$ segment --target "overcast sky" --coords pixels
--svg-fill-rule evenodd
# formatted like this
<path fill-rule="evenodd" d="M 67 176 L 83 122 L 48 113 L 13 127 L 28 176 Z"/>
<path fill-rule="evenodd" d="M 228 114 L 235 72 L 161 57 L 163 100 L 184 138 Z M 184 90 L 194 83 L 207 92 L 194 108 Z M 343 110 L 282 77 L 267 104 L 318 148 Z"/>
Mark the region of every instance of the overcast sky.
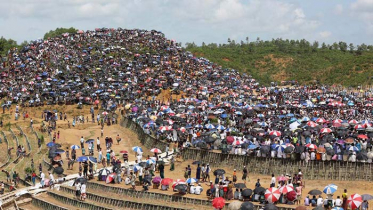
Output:
<path fill-rule="evenodd" d="M 265 40 L 275 38 L 316 40 L 329 43 L 342 40 L 348 43 L 361 44 L 359 43 L 373 44 L 373 0 L 0 0 L 0 36 L 17 40 L 18 42 L 34 40 L 42 37 L 47 31 L 60 27 L 73 27 L 84 30 L 100 27 L 155 29 L 164 32 L 168 38 L 184 43 L 191 42 L 198 44 L 205 42 L 225 43 L 228 37 L 237 41 L 244 40 L 247 36 L 252 41 L 259 37 Z"/>

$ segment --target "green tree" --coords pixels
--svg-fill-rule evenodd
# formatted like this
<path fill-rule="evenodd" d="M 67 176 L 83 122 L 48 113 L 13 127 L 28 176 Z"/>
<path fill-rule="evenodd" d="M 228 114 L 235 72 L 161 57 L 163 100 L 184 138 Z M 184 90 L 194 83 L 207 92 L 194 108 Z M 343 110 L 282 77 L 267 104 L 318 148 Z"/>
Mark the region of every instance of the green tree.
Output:
<path fill-rule="evenodd" d="M 349 45 L 349 49 L 350 53 L 353 53 L 355 48 L 353 44 L 354 43 L 350 43 Z"/>
<path fill-rule="evenodd" d="M 44 39 L 52 38 L 57 37 L 65 33 L 71 33 L 73 34 L 77 32 L 78 30 L 72 27 L 68 28 L 56 28 L 55 30 L 51 30 L 44 35 Z"/>

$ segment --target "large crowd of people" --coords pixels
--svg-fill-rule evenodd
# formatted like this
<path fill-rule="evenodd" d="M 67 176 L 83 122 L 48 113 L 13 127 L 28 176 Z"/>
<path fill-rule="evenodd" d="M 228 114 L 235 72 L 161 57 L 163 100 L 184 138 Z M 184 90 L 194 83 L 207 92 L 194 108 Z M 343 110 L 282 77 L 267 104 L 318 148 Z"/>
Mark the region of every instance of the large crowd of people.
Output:
<path fill-rule="evenodd" d="M 141 126 L 145 132 L 159 139 L 178 145 L 175 151 L 181 150 L 186 147 L 193 147 L 210 150 L 219 149 L 224 153 L 279 158 L 293 158 L 305 160 L 353 161 L 372 162 L 373 155 L 372 151 L 373 126 L 372 128 L 373 98 L 370 90 L 358 89 L 345 89 L 317 84 L 304 86 L 296 85 L 278 86 L 274 83 L 266 87 L 261 85 L 250 76 L 232 69 L 227 69 L 202 57 L 196 57 L 191 53 L 184 50 L 176 41 L 166 39 L 162 33 L 157 31 L 114 29 L 101 28 L 90 31 L 79 31 L 74 34 L 66 34 L 46 40 L 36 40 L 23 48 L 10 50 L 5 59 L 0 59 L 1 96 L 3 97 L 3 113 L 13 102 L 25 106 L 38 106 L 45 104 L 85 104 L 101 106 L 104 110 L 103 114 L 91 112 L 91 118 L 81 116 L 72 118 L 72 125 L 96 120 L 103 127 L 105 123 L 117 123 L 115 118 L 107 115 L 119 106 L 123 106 L 123 113 Z M 155 159 L 149 158 L 148 167 L 126 168 L 125 182 L 135 187 L 137 176 L 146 190 L 150 183 L 143 181 L 156 170 L 164 170 L 163 164 L 157 164 L 159 158 L 155 155 Z M 185 169 L 186 186 L 176 187 L 178 191 L 199 194 L 203 191 L 199 180 L 210 181 L 211 169 L 207 165 L 200 167 L 195 181 L 191 180 L 190 166 Z M 236 181 L 227 179 L 222 176 L 216 176 L 215 182 L 210 185 L 209 196 L 231 199 L 240 198 L 239 192 L 233 192 L 233 186 Z M 99 162 L 103 163 L 105 167 L 109 164 L 114 166 L 113 171 L 122 169 L 116 165 L 121 163 L 110 148 L 116 142 L 110 137 L 105 138 L 107 152 L 105 157 L 100 146 L 100 137 L 96 141 Z M 89 160 L 78 160 L 75 149 L 71 148 L 73 152 L 68 164 L 72 169 L 74 161 L 84 162 L 82 176 L 88 177 L 88 167 L 94 173 L 93 167 L 88 164 Z M 58 112 L 46 111 L 42 117 L 48 121 L 50 127 L 55 129 L 58 118 Z M 88 154 L 94 155 L 94 140 L 89 143 Z M 141 163 L 142 159 L 140 152 L 136 151 L 139 157 L 136 165 Z M 105 169 L 99 176 L 103 179 L 107 179 Z M 84 138 L 80 148 L 85 155 Z M 120 140 L 119 136 L 115 139 L 119 145 Z M 112 179 L 121 181 L 121 176 Z M 59 113 L 60 121 L 64 113 Z M 262 196 L 254 196 L 259 201 Z M 167 186 L 160 186 L 166 191 Z M 104 134 L 101 130 L 101 141 Z M 175 165 L 171 161 L 171 169 Z"/>

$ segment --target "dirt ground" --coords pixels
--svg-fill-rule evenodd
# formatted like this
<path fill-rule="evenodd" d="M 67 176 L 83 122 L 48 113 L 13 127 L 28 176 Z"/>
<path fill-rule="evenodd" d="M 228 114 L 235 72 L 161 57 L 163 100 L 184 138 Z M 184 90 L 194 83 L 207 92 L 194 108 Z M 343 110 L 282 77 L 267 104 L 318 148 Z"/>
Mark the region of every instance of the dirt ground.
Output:
<path fill-rule="evenodd" d="M 60 138 L 55 141 L 61 144 L 63 149 L 65 149 L 73 144 L 80 145 L 80 139 L 82 135 L 85 139 L 95 138 L 100 136 L 100 127 L 95 123 L 91 123 L 79 124 L 73 128 L 67 128 L 67 122 L 57 121 L 58 129 L 55 131 L 60 131 Z M 313 189 L 318 189 L 322 191 L 325 186 L 332 183 L 338 185 L 338 190 L 335 194 L 335 197 L 342 194 L 343 189 L 347 189 L 349 195 L 354 193 L 363 194 L 373 194 L 373 182 L 357 181 L 339 181 L 317 180 L 305 180 L 305 188 L 303 189 L 302 204 L 304 198 L 309 191 Z M 122 127 L 118 124 L 110 126 L 105 126 L 103 138 L 100 137 L 101 141 L 101 147 L 104 147 L 104 140 L 105 136 L 111 136 L 114 140 L 117 134 L 123 139 L 118 146 L 114 141 L 113 149 L 117 155 L 123 149 L 129 151 L 129 161 L 135 161 L 135 153 L 130 150 L 134 146 L 141 146 L 136 134 L 128 129 Z M 68 120 L 72 123 L 72 116 L 82 114 L 87 118 L 89 111 L 89 107 L 88 106 L 81 110 L 75 108 L 77 106 L 63 106 L 61 107 L 29 108 L 26 109 L 34 120 L 36 130 L 40 126 L 42 109 L 53 109 L 57 108 L 58 111 L 66 112 L 68 116 Z M 166 166 L 165 177 L 176 179 L 183 178 L 184 170 L 190 164 L 192 168 L 192 177 L 196 176 L 195 175 L 197 165 L 192 165 L 192 161 L 184 161 L 180 160 L 175 163 L 176 171 L 170 171 L 168 166 Z M 253 189 L 258 178 L 262 186 L 266 188 L 269 187 L 271 176 L 266 176 L 254 174 L 249 174 L 250 181 L 246 183 L 246 187 Z M 78 173 L 78 164 L 75 164 L 73 170 L 67 170 L 67 162 L 65 154 L 63 154 L 65 174 Z M 185 196 L 198 198 L 207 199 L 205 192 L 208 188 L 207 183 L 203 183 L 204 192 L 200 195 L 187 195 Z M 152 155 L 149 150 L 143 147 L 144 152 L 143 156 L 145 160 L 147 155 Z M 242 168 L 237 168 L 237 175 L 239 182 L 242 175 Z M 150 191 L 155 191 L 170 194 L 175 194 L 170 190 L 165 192 L 155 189 L 150 189 Z M 232 177 L 232 170 L 226 169 L 228 177 Z M 5 120 L 4 124 L 10 120 L 11 124 L 15 122 L 12 115 L 11 119 Z M 114 186 L 129 188 L 123 184 L 117 184 Z M 16 122 L 20 124 L 29 123 L 29 119 L 24 122 Z M 77 156 L 81 156 L 81 150 L 77 150 Z M 102 165 L 98 165 L 98 169 L 102 167 Z M 97 110 L 95 110 L 95 117 L 97 114 Z M 97 157 L 97 151 L 95 151 L 95 156 Z M 106 155 L 105 150 L 102 155 Z M 276 177 L 281 174 L 275 174 Z M 47 138 L 45 142 L 49 142 Z M 142 187 L 138 187 L 139 191 Z M 215 170 L 216 168 L 211 169 Z"/>

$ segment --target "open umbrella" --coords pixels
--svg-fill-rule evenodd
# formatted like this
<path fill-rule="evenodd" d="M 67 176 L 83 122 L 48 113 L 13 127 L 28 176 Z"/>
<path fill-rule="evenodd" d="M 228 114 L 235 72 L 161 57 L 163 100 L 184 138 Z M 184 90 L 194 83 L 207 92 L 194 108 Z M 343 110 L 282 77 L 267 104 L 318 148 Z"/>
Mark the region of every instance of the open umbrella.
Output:
<path fill-rule="evenodd" d="M 269 203 L 273 203 L 277 201 L 280 197 L 281 193 L 280 193 L 279 189 L 275 188 L 276 187 L 272 187 L 268 189 L 265 192 L 265 198 Z"/>
<path fill-rule="evenodd" d="M 90 144 L 88 143 L 92 143 L 96 140 L 92 139 L 88 139 L 88 141 L 87 139 L 85 143 Z"/>
<path fill-rule="evenodd" d="M 214 171 L 214 175 L 216 176 L 220 176 L 224 174 L 225 174 L 225 170 L 223 169 L 218 169 Z"/>
<path fill-rule="evenodd" d="M 178 191 L 182 191 L 187 189 L 187 185 L 185 184 L 177 184 L 177 185 L 173 187 L 173 189 Z"/>
<path fill-rule="evenodd" d="M 362 196 L 358 194 L 352 194 L 348 199 L 347 201 L 348 205 L 352 210 L 357 209 L 358 209 L 363 201 Z"/>
<path fill-rule="evenodd" d="M 294 201 L 296 199 L 297 193 L 295 191 L 291 191 L 286 194 L 286 198 L 290 201 Z"/>
<path fill-rule="evenodd" d="M 54 153 L 59 154 L 61 154 L 65 152 L 63 149 L 56 149 L 54 152 Z"/>
<path fill-rule="evenodd" d="M 80 184 L 84 183 L 87 183 L 87 179 L 83 177 L 80 177 L 76 179 L 75 182 L 76 183 L 82 183 Z"/>
<path fill-rule="evenodd" d="M 186 183 L 191 184 L 196 183 L 198 180 L 194 178 L 188 178 L 186 181 Z"/>
<path fill-rule="evenodd" d="M 50 142 L 46 144 L 47 147 L 51 147 L 55 146 L 55 143 L 51 142 Z"/>
<path fill-rule="evenodd" d="M 136 146 L 131 149 L 135 152 L 143 152 L 143 151 L 141 147 Z"/>
<path fill-rule="evenodd" d="M 281 176 L 277 177 L 277 180 L 280 181 L 287 181 L 288 179 L 288 178 L 284 176 Z"/>
<path fill-rule="evenodd" d="M 289 185 L 286 185 L 284 186 L 280 188 L 279 187 L 279 191 L 283 194 L 287 194 L 289 192 L 294 191 L 294 187 L 293 187 Z"/>
<path fill-rule="evenodd" d="M 157 176 L 158 177 L 154 177 L 152 181 L 154 184 L 158 184 L 161 183 L 162 179 L 161 177 Z"/>
<path fill-rule="evenodd" d="M 257 187 L 254 189 L 254 193 L 257 194 L 262 194 L 266 192 L 266 189 L 262 187 Z"/>
<path fill-rule="evenodd" d="M 253 203 L 246 201 L 248 202 L 243 202 L 241 205 L 241 206 L 240 210 L 254 210 L 254 206 Z"/>
<path fill-rule="evenodd" d="M 264 206 L 264 210 L 278 210 L 278 207 L 271 203 L 269 203 Z"/>
<path fill-rule="evenodd" d="M 89 161 L 93 163 L 97 163 L 98 162 L 96 157 L 89 156 L 88 159 Z"/>
<path fill-rule="evenodd" d="M 170 185 L 173 181 L 174 180 L 170 178 L 166 178 L 162 180 L 161 183 L 163 185 Z"/>
<path fill-rule="evenodd" d="M 115 173 L 111 173 L 111 174 L 107 176 L 106 181 L 107 184 L 113 182 L 116 175 Z"/>
<path fill-rule="evenodd" d="M 119 153 L 123 154 L 127 154 L 129 152 L 125 150 L 121 150 Z"/>
<path fill-rule="evenodd" d="M 54 168 L 54 173 L 58 174 L 59 175 L 63 174 L 64 170 L 62 167 L 58 167 Z"/>
<path fill-rule="evenodd" d="M 242 196 L 246 199 L 248 199 L 252 194 L 252 190 L 250 189 L 244 189 L 242 192 Z"/>
<path fill-rule="evenodd" d="M 331 184 L 327 186 L 326 186 L 323 191 L 325 194 L 329 195 L 334 194 L 337 190 L 338 186 L 335 185 L 335 184 Z"/>
<path fill-rule="evenodd" d="M 238 183 L 234 184 L 234 187 L 238 189 L 242 189 L 246 188 L 246 185 L 243 183 Z"/>
<path fill-rule="evenodd" d="M 162 153 L 162 151 L 161 150 L 157 148 L 154 148 L 150 150 L 151 152 L 156 153 Z"/>
<path fill-rule="evenodd" d="M 341 207 L 334 207 L 330 210 L 345 210 Z"/>
<path fill-rule="evenodd" d="M 79 149 L 81 148 L 77 145 L 73 145 L 69 148 L 73 149 L 77 150 L 75 149 Z"/>
<path fill-rule="evenodd" d="M 216 197 L 218 198 L 214 198 L 212 202 L 212 206 L 217 209 L 223 209 L 225 205 L 225 201 L 224 198 L 220 197 Z"/>
<path fill-rule="evenodd" d="M 228 209 L 231 210 L 240 210 L 241 208 L 242 202 L 238 201 L 234 201 L 232 202 L 228 205 Z"/>
<path fill-rule="evenodd" d="M 321 195 L 322 193 L 320 190 L 314 189 L 310 191 L 309 190 L 308 194 L 313 195 L 317 196 L 315 195 Z"/>
<path fill-rule="evenodd" d="M 362 200 L 368 200 L 366 201 L 370 200 L 373 200 L 373 196 L 369 194 L 363 194 L 362 196 L 361 194 Z"/>
<path fill-rule="evenodd" d="M 88 158 L 85 156 L 80 156 L 82 157 L 78 157 L 76 161 L 79 162 L 84 162 L 88 161 Z"/>

